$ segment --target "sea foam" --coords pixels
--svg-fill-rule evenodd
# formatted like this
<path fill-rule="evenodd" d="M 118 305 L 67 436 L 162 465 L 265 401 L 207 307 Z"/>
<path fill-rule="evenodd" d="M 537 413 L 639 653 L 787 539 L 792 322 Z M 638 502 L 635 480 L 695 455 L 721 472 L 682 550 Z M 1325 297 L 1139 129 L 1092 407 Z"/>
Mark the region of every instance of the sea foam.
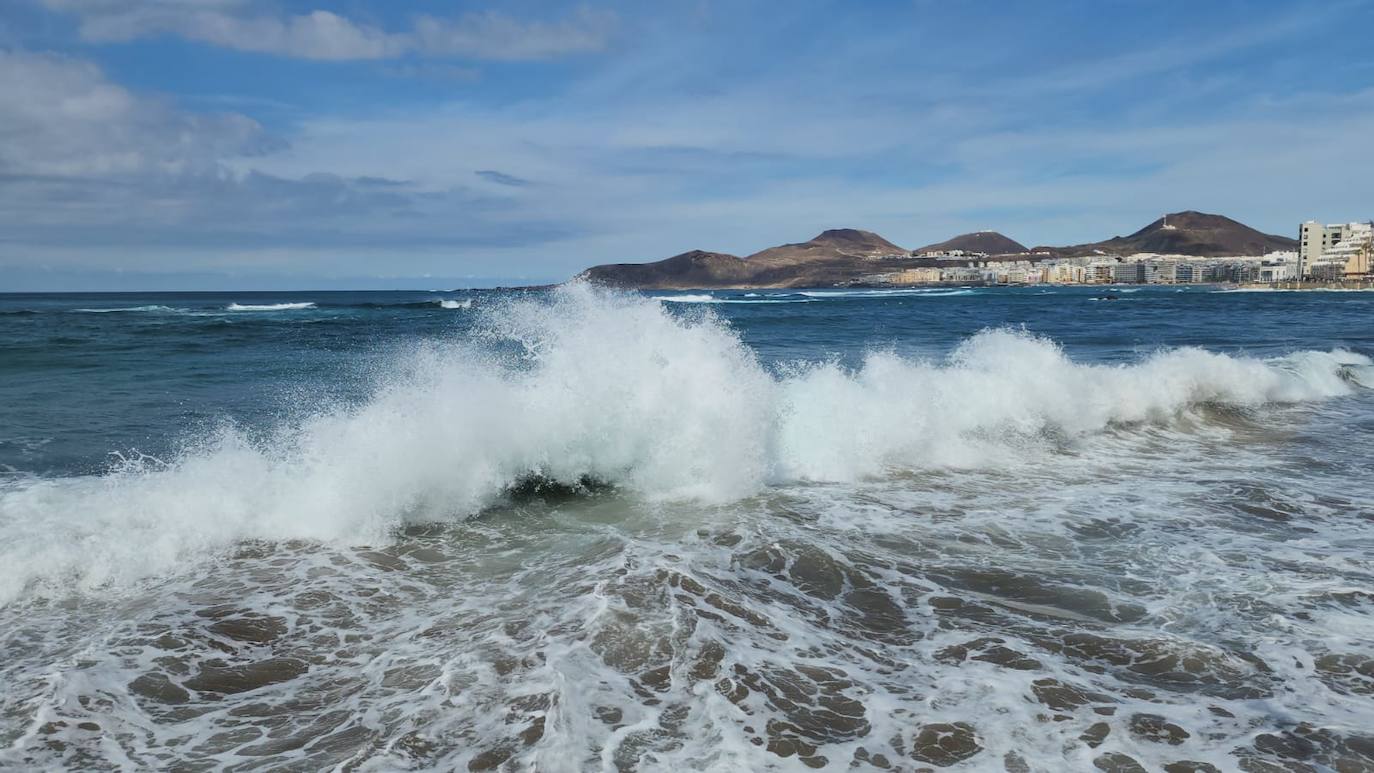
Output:
<path fill-rule="evenodd" d="M 364 403 L 308 413 L 262 437 L 227 426 L 193 442 L 173 460 L 132 460 L 102 476 L 18 481 L 0 492 L 0 604 L 26 591 L 89 589 L 169 570 L 190 556 L 212 554 L 245 539 L 310 539 L 363 544 L 382 540 L 404 523 L 467 517 L 492 505 L 531 477 L 572 486 L 594 479 L 647 499 L 735 500 L 774 484 L 803 481 L 840 482 L 935 466 L 976 467 L 1009 463 L 1117 425 L 1170 421 L 1202 404 L 1247 407 L 1341 396 L 1371 384 L 1369 358 L 1343 351 L 1307 351 L 1268 361 L 1187 349 L 1162 351 L 1129 365 L 1076 364 L 1053 342 L 1008 329 L 979 332 L 941 361 L 915 360 L 874 352 L 855 370 L 832 363 L 801 363 L 770 372 L 730 328 L 708 313 L 681 316 L 648 299 L 571 285 L 542 300 L 514 300 L 484 308 L 472 340 L 414 350 Z"/>
<path fill-rule="evenodd" d="M 187 310 L 159 305 L 146 305 L 134 307 L 96 308 L 82 308 L 72 309 L 77 313 L 105 313 L 128 312 L 169 313 L 179 313 Z"/>
<path fill-rule="evenodd" d="M 316 304 L 312 302 L 288 302 L 273 304 L 247 304 L 231 303 L 225 309 L 229 311 L 248 312 L 260 312 L 302 310 L 315 308 Z"/>

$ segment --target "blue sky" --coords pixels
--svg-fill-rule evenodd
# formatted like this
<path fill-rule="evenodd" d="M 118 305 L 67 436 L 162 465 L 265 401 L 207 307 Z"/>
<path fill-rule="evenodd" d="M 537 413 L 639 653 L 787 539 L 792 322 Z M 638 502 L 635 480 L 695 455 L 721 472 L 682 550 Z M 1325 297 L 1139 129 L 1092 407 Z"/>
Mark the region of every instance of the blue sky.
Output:
<path fill-rule="evenodd" d="M 0 15 L 0 289 L 437 287 L 562 280 L 589 264 L 654 259 L 697 248 L 745 254 L 833 227 L 865 227 L 910 248 L 972 230 L 995 229 L 1029 245 L 1082 243 L 1133 231 L 1164 212 L 1191 209 L 1223 213 L 1266 231 L 1292 234 L 1304 218 L 1339 221 L 1374 217 L 1374 2 L 1127 2 L 744 1 L 694 0 L 655 2 L 176 0 L 5 0 Z"/>

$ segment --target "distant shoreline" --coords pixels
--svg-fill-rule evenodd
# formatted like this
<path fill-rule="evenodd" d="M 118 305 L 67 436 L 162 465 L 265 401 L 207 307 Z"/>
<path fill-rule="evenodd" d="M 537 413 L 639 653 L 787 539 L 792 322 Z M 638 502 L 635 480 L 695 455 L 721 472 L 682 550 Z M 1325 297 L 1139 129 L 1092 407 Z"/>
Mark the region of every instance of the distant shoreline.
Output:
<path fill-rule="evenodd" d="M 1234 282 L 1291 277 L 1299 256 L 1297 239 L 1260 232 L 1222 215 L 1188 211 L 1166 215 L 1130 235 L 1063 247 L 1027 247 L 995 231 L 976 232 L 909 251 L 874 232 L 851 228 L 829 229 L 804 242 L 776 245 L 745 256 L 697 249 L 652 262 L 599 264 L 582 271 L 578 277 L 625 289 L 679 290 L 691 288 L 772 289 L 811 287 L 921 286 L 927 284 L 1106 284 L 1106 280 L 1128 284 Z M 1149 264 L 1136 258 L 1150 257 Z"/>

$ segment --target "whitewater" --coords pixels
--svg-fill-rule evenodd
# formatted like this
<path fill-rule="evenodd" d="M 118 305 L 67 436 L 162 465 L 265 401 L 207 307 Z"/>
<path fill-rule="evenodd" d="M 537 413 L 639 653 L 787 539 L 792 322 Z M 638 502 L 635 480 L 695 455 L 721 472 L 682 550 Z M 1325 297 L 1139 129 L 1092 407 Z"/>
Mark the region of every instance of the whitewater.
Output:
<path fill-rule="evenodd" d="M 228 410 L 182 426 L 162 448 L 115 445 L 96 467 L 56 456 L 63 441 L 14 432 L 0 485 L 1 764 L 8 767 L 341 766 L 363 769 L 905 769 L 926 766 L 1053 771 L 1110 764 L 1197 770 L 1303 765 L 1347 770 L 1373 764 L 1374 594 L 1369 480 L 1356 472 L 1374 445 L 1374 367 L 1367 342 L 1341 337 L 1239 350 L 1165 333 L 1145 343 L 1130 317 L 1102 317 L 1132 345 L 1100 344 L 1101 328 L 1075 327 L 1091 296 L 1050 296 L 1076 309 L 1043 329 L 1014 321 L 1041 298 L 1015 294 L 841 293 L 688 294 L 644 297 L 573 285 L 546 293 L 493 293 L 477 298 L 297 298 L 112 305 L 161 313 L 90 316 L 169 336 L 168 325 L 279 347 L 329 324 L 386 328 L 347 394 L 331 394 L 308 367 L 263 413 Z M 1217 303 L 1271 325 L 1270 297 L 1137 293 L 1144 303 L 1180 304 L 1204 318 Z M 854 318 L 855 337 L 831 349 L 796 344 L 822 314 Z M 15 324 L 42 324 L 49 310 L 35 306 Z"/>

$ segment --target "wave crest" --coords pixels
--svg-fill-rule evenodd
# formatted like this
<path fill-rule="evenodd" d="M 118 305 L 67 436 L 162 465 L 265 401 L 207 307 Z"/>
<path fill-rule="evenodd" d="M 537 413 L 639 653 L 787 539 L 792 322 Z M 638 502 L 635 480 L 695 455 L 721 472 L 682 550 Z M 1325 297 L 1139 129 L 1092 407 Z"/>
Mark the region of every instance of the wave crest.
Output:
<path fill-rule="evenodd" d="M 490 506 L 532 478 L 569 488 L 599 480 L 649 498 L 691 498 L 715 503 L 749 495 L 770 484 L 794 481 L 847 481 L 904 469 L 995 464 L 1024 454 L 1028 440 L 1079 437 L 1121 423 L 1167 421 L 1202 403 L 1245 407 L 1341 396 L 1370 383 L 1370 359 L 1350 352 L 1303 352 L 1270 362 L 1191 349 L 1165 350 L 1132 365 L 1076 364 L 1053 342 L 1010 330 L 984 331 L 941 361 L 910 360 L 888 353 L 872 353 L 856 371 L 832 363 L 798 364 L 772 374 L 734 332 L 708 312 L 683 319 L 650 300 L 572 285 L 543 300 L 515 300 L 484 306 L 474 341 L 416 351 L 365 404 L 306 415 L 258 440 L 227 426 L 168 463 L 134 461 L 102 477 L 29 481 L 0 492 L 0 604 L 37 583 L 60 582 L 86 588 L 169 569 L 189 554 L 218 550 L 244 539 L 380 540 L 404 522 L 463 517 Z"/>
<path fill-rule="evenodd" d="M 288 303 L 265 304 L 247 304 L 231 303 L 226 307 L 226 311 L 251 312 L 258 312 L 281 311 L 313 309 L 317 306 L 314 302 L 286 302 Z"/>

